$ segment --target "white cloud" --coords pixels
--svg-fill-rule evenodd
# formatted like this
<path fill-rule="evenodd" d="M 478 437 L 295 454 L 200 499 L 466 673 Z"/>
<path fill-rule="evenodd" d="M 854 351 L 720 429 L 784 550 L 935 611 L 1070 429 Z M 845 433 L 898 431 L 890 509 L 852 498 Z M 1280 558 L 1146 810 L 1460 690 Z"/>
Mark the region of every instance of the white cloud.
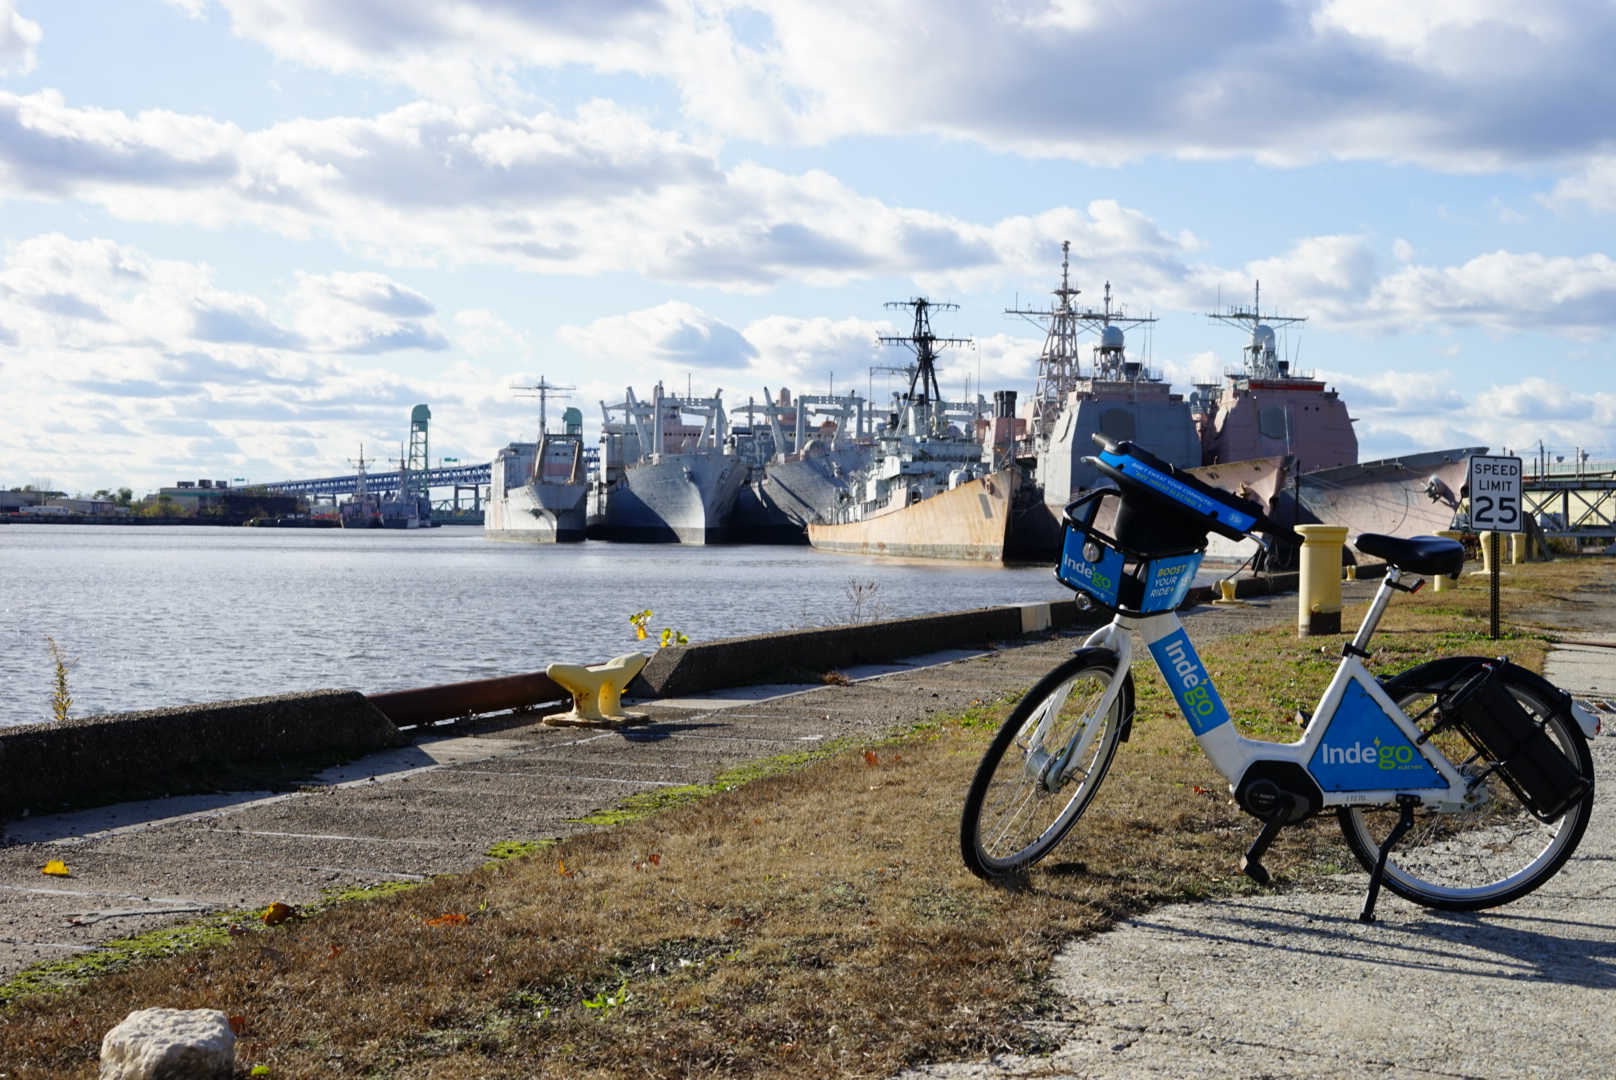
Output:
<path fill-rule="evenodd" d="M 1367 459 L 1398 453 L 1466 446 L 1489 446 L 1496 454 L 1506 448 L 1519 453 L 1543 440 L 1552 450 L 1568 453 L 1573 446 L 1616 448 L 1608 434 L 1616 424 L 1616 393 L 1578 388 L 1533 375 L 1512 383 L 1490 383 L 1478 387 L 1473 375 L 1443 370 L 1425 373 L 1386 370 L 1369 376 L 1323 372 L 1340 391 L 1356 418 L 1362 458 Z"/>
<path fill-rule="evenodd" d="M 93 489 L 116 479 L 138 487 L 173 482 L 173 471 L 262 480 L 328 472 L 362 440 L 391 446 L 407 428 L 408 409 L 420 400 L 449 405 L 436 445 L 469 445 L 486 454 L 503 416 L 517 414 L 501 379 L 449 364 L 439 378 L 404 377 L 373 357 L 360 366 L 350 357 L 400 349 L 435 350 L 445 345 L 427 299 L 378 274 L 300 274 L 286 295 L 267 299 L 221 289 L 207 265 L 158 258 L 107 240 L 76 241 L 50 234 L 10 245 L 0 260 L 0 324 L 6 344 L 0 355 L 9 412 L 22 421 L 0 427 L 0 456 L 13 483 L 32 473 L 55 475 L 60 482 Z"/>
<path fill-rule="evenodd" d="M 0 191 L 14 198 L 84 199 L 126 219 L 214 227 L 249 224 L 290 237 L 330 236 L 363 255 L 398 264 L 498 263 L 524 270 L 589 274 L 626 270 L 665 280 L 759 292 L 786 278 L 824 287 L 873 276 L 911 276 L 924 288 L 973 288 L 1030 272 L 1047 273 L 1062 238 L 1071 238 L 1082 268 L 1101 264 L 1150 288 L 1182 275 L 1181 257 L 1200 243 L 1191 235 L 1170 236 L 1139 212 L 1106 200 L 980 224 L 933 212 L 895 206 L 861 195 L 822 171 L 791 175 L 745 161 L 725 171 L 710 151 L 607 102 L 590 103 L 569 119 L 549 112 L 525 115 L 484 106 L 409 105 L 378 117 L 291 121 L 251 133 L 207 119 L 151 111 L 135 115 L 70 107 L 55 93 L 0 96 Z"/>
<path fill-rule="evenodd" d="M 440 101 L 517 100 L 523 73 L 582 65 L 604 73 L 632 73 L 676 85 L 694 124 L 726 135 L 815 142 L 856 134 L 936 134 L 1005 149 L 1107 162 L 1153 154 L 1254 157 L 1275 163 L 1344 158 L 1414 160 L 1449 169 L 1488 169 L 1503 163 L 1555 161 L 1595 152 L 1610 139 L 1606 109 L 1616 79 L 1607 60 L 1616 37 L 1616 10 L 1589 0 L 1444 0 L 1412 5 L 1391 0 L 1252 0 L 1210 5 L 1198 0 L 1002 0 L 666 0 L 522 4 L 493 0 L 220 0 L 237 33 L 263 43 L 285 61 L 400 81 Z"/>
<path fill-rule="evenodd" d="M 1539 333 L 1581 341 L 1603 340 L 1616 331 L 1616 261 L 1605 255 L 1559 256 L 1501 251 L 1480 255 L 1456 266 L 1429 266 L 1407 263 L 1389 274 L 1382 272 L 1369 239 L 1356 236 L 1327 236 L 1302 239 L 1285 253 L 1231 271 L 1201 266 L 1187 283 L 1177 306 L 1189 308 L 1206 303 L 1214 286 L 1221 286 L 1224 300 L 1248 297 L 1253 279 L 1262 282 L 1264 310 L 1306 315 L 1313 325 L 1377 335 L 1476 328 L 1498 335 Z"/>
<path fill-rule="evenodd" d="M 671 301 L 649 309 L 598 319 L 587 327 L 565 326 L 558 332 L 559 339 L 589 356 L 633 363 L 654 369 L 745 369 L 758 354 L 756 349 L 739 331 L 687 303 Z"/>
<path fill-rule="evenodd" d="M 0 0 L 0 74 L 25 74 L 34 69 L 37 63 L 34 50 L 42 38 L 42 31 L 38 24 L 24 18 L 17 12 L 15 0 Z"/>
<path fill-rule="evenodd" d="M 494 354 L 516 354 L 525 359 L 531 354 L 531 349 L 525 337 L 491 309 L 467 309 L 456 313 L 453 320 L 458 328 L 455 338 L 456 344 L 461 351 L 471 356 L 484 356 Z"/>
<path fill-rule="evenodd" d="M 1597 212 L 1610 212 L 1616 209 L 1616 159 L 1607 155 L 1595 157 L 1574 175 L 1558 181 L 1552 191 L 1543 201 L 1552 207 L 1563 210 L 1580 206 Z"/>

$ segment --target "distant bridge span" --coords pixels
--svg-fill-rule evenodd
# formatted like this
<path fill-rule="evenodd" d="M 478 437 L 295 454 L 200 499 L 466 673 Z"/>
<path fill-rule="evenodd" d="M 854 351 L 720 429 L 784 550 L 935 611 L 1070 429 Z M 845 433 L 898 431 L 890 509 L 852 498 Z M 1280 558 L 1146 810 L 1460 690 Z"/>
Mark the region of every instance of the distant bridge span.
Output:
<path fill-rule="evenodd" d="M 360 476 L 356 474 L 315 479 L 283 481 L 264 484 L 266 488 L 288 493 L 311 495 L 342 495 L 356 493 Z M 491 483 L 491 463 L 474 465 L 460 465 L 426 470 L 425 475 L 428 488 L 487 486 Z M 401 478 L 400 470 L 381 473 L 366 473 L 365 481 L 368 490 L 398 489 Z"/>

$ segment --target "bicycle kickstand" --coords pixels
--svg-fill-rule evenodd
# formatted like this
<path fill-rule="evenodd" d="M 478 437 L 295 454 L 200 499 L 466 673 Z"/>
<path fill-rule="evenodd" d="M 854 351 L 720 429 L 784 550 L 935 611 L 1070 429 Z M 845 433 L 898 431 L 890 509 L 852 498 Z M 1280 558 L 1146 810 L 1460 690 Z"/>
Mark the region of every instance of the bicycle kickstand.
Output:
<path fill-rule="evenodd" d="M 1281 794 L 1273 811 L 1247 852 L 1239 861 L 1239 870 L 1260 885 L 1268 885 L 1271 876 L 1260 861 L 1294 811 L 1296 804 L 1294 796 L 1287 794 Z"/>
<path fill-rule="evenodd" d="M 1359 921 L 1365 923 L 1375 923 L 1375 910 L 1389 854 L 1392 848 L 1414 825 L 1413 809 L 1421 804 L 1419 797 L 1412 795 L 1397 795 L 1396 800 L 1401 812 L 1399 819 L 1380 848 L 1375 869 L 1371 876 L 1364 908 L 1359 917 Z"/>

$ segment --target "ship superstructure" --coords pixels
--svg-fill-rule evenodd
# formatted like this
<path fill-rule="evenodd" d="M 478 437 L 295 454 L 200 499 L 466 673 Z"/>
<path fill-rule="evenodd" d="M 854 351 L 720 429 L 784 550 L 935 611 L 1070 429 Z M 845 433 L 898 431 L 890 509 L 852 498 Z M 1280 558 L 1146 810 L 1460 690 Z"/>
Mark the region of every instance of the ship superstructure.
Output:
<path fill-rule="evenodd" d="M 497 452 L 491 467 L 490 495 L 484 518 L 485 537 L 495 540 L 545 543 L 581 541 L 585 539 L 587 480 L 582 411 L 572 407 L 564 409 L 560 432 L 548 431 L 546 403 L 551 396 L 565 396 L 570 387 L 556 387 L 541 378 L 536 386 L 519 389 L 536 391 L 540 401 L 540 418 L 537 442 L 512 442 Z"/>
<path fill-rule="evenodd" d="M 1101 482 L 1097 471 L 1082 460 L 1094 453 L 1093 436 L 1099 432 L 1119 441 L 1128 440 L 1177 467 L 1194 467 L 1202 463 L 1200 442 L 1188 402 L 1150 367 L 1128 355 L 1126 332 L 1155 323 L 1153 316 L 1131 316 L 1113 299 L 1110 281 L 1106 281 L 1100 307 L 1078 305 L 1079 290 L 1070 282 L 1069 242 L 1064 242 L 1061 283 L 1052 293 L 1056 300 L 1046 309 L 1008 309 L 1005 314 L 1023 317 L 1046 330 L 1033 396 L 1024 406 L 1015 441 L 1017 461 L 1026 477 L 1014 503 L 1011 546 L 1021 555 L 1031 556 L 1051 552 L 1060 542 L 1060 510 L 1080 492 Z M 1096 334 L 1087 366 L 1082 362 L 1080 335 Z"/>
<path fill-rule="evenodd" d="M 622 402 L 612 405 L 601 402 L 603 420 L 599 469 L 590 479 L 586 530 L 591 538 L 639 542 L 717 543 L 727 540 L 727 526 L 736 498 L 749 470 L 737 453 L 719 391 L 709 398 L 668 395 L 659 381 L 649 400 L 640 401 L 629 387 Z"/>
<path fill-rule="evenodd" d="M 1291 456 L 1293 474 L 1354 465 L 1358 460 L 1358 441 L 1346 408 L 1336 392 L 1309 372 L 1294 370 L 1289 360 L 1278 355 L 1275 329 L 1304 322 L 1305 318 L 1260 312 L 1260 282 L 1256 283 L 1252 307 L 1237 306 L 1209 315 L 1212 320 L 1250 330 L 1250 343 L 1243 348 L 1242 369 L 1226 371 L 1224 385 L 1197 383 L 1191 401 L 1201 439 L 1203 463 L 1211 465 L 1272 456 Z"/>
<path fill-rule="evenodd" d="M 930 329 L 931 310 L 955 310 L 957 305 L 932 303 L 923 297 L 887 305 L 913 311 L 914 330 L 905 337 L 883 336 L 880 342 L 912 349 L 916 360 L 906 391 L 894 395 L 894 408 L 875 430 L 871 463 L 850 478 L 845 497 L 828 523 L 808 526 L 809 540 L 815 547 L 847 553 L 990 560 L 1002 560 L 1010 497 L 1016 482 L 1015 465 L 979 436 L 991 426 L 983 419 L 988 406 L 979 394 L 975 402 L 950 402 L 941 395 L 935 365 L 939 348 L 970 343 L 969 339 L 939 338 Z"/>

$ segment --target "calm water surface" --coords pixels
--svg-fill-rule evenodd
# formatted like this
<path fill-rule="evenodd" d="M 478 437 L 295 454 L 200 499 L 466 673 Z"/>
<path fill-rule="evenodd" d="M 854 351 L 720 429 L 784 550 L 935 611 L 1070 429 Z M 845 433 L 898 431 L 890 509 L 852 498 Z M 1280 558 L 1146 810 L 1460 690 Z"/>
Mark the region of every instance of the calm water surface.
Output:
<path fill-rule="evenodd" d="M 488 542 L 477 529 L 446 527 L 426 532 L 0 525 L 0 726 L 49 719 L 53 671 L 46 636 L 79 661 L 69 676 L 75 716 L 333 687 L 373 692 L 541 670 L 552 661 L 596 662 L 637 648 L 627 616 L 650 607 L 654 631 L 672 625 L 697 641 L 852 620 L 851 583 L 876 584 L 862 616 L 893 617 L 1070 597 L 1046 567 L 1009 568 L 835 556 L 805 547 L 701 547 L 606 544 L 532 545 Z"/>

